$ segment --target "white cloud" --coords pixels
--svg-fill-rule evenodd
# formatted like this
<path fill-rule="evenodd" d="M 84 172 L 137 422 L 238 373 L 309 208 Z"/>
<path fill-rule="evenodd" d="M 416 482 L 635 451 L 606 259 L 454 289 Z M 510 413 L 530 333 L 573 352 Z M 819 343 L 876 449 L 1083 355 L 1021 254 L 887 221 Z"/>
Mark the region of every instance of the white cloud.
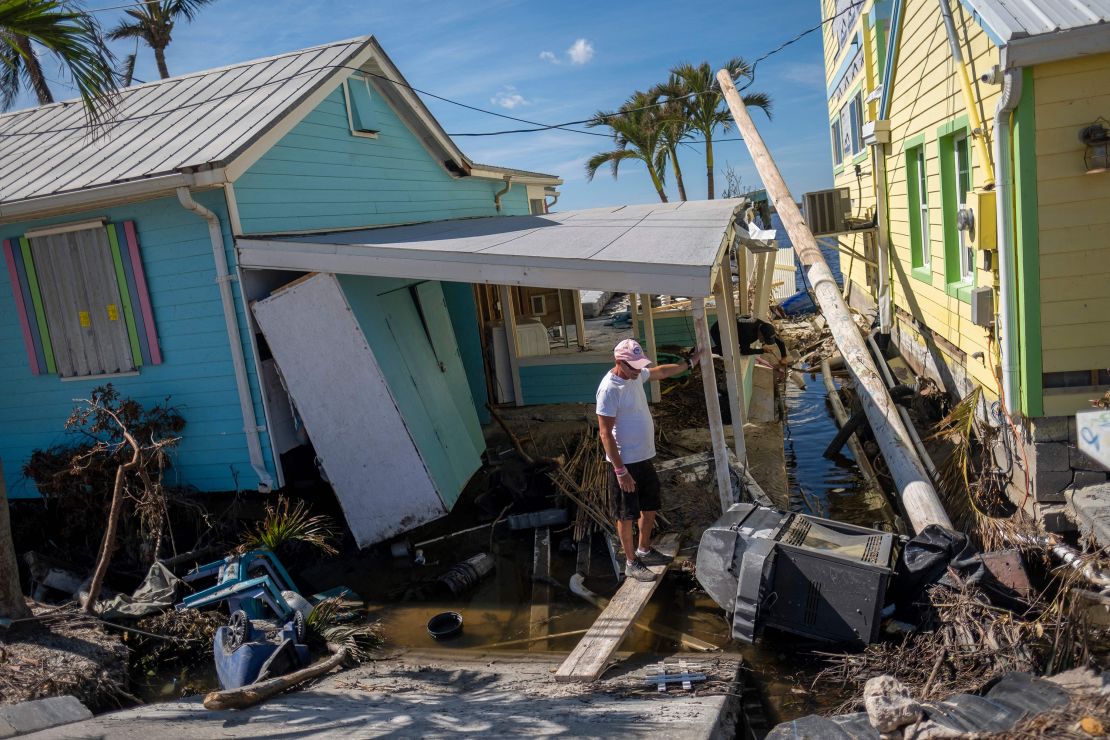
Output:
<path fill-rule="evenodd" d="M 544 61 L 549 62 L 553 64 L 559 64 L 561 63 L 557 55 L 550 51 L 545 50 L 539 54 L 539 58 Z"/>
<path fill-rule="evenodd" d="M 490 99 L 491 103 L 500 107 L 511 110 L 528 105 L 532 102 L 517 92 L 515 87 L 507 84 Z"/>
<path fill-rule="evenodd" d="M 566 52 L 572 64 L 581 65 L 585 64 L 593 58 L 595 51 L 592 43 L 583 38 L 576 40 Z"/>

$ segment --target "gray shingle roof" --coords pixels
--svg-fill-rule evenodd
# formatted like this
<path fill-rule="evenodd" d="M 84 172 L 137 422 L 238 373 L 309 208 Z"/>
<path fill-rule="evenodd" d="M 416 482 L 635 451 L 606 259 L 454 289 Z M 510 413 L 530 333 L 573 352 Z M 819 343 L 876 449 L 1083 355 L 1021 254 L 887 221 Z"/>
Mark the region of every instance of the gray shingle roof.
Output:
<path fill-rule="evenodd" d="M 0 116 L 0 204 L 57 194 L 226 163 L 325 81 L 364 47 L 369 37 L 363 37 L 122 89 L 112 123 L 102 128 L 98 138 L 91 138 L 85 126 L 85 114 L 79 100 L 44 106 Z"/>

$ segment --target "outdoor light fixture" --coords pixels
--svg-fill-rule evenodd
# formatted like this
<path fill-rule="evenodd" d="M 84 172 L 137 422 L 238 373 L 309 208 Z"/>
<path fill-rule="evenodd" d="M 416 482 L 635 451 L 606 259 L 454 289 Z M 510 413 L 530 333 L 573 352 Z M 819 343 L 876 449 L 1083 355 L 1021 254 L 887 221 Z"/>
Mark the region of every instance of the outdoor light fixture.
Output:
<path fill-rule="evenodd" d="M 1084 163 L 1088 174 L 1106 172 L 1110 167 L 1110 122 L 1101 117 L 1094 122 L 1081 129 L 1078 135 L 1080 142 L 1085 145 Z"/>

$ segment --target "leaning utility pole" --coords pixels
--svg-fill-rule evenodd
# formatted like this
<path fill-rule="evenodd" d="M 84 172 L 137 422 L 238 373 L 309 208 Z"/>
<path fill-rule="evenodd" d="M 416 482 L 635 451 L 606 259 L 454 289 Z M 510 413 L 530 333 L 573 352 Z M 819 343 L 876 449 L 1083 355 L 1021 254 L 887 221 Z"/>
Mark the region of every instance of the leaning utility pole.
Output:
<path fill-rule="evenodd" d="M 835 280 L 781 175 L 747 111 L 727 71 L 720 70 L 717 77 L 733 117 L 754 161 L 761 178 L 802 263 L 810 268 L 807 274 L 817 300 L 847 367 L 856 379 L 862 405 L 893 479 L 914 532 L 919 532 L 932 523 L 952 529 L 951 522 L 916 453 L 895 405 L 836 284 Z"/>

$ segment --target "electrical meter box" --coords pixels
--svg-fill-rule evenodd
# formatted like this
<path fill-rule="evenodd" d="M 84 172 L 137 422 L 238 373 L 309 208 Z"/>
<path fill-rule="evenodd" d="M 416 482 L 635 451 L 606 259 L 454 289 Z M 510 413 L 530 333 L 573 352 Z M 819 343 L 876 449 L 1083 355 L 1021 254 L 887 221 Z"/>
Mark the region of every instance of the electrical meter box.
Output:
<path fill-rule="evenodd" d="M 732 616 L 732 637 L 751 644 L 766 626 L 811 638 L 841 643 L 868 644 L 877 638 L 887 585 L 892 572 L 894 534 L 802 514 L 786 513 L 750 503 L 734 504 L 721 518 L 702 535 L 697 556 L 697 579 L 713 599 Z"/>
<path fill-rule="evenodd" d="M 979 250 L 997 250 L 996 195 L 994 190 L 976 190 L 971 195 L 971 205 L 974 215 L 974 225 L 967 235 L 970 245 Z"/>

